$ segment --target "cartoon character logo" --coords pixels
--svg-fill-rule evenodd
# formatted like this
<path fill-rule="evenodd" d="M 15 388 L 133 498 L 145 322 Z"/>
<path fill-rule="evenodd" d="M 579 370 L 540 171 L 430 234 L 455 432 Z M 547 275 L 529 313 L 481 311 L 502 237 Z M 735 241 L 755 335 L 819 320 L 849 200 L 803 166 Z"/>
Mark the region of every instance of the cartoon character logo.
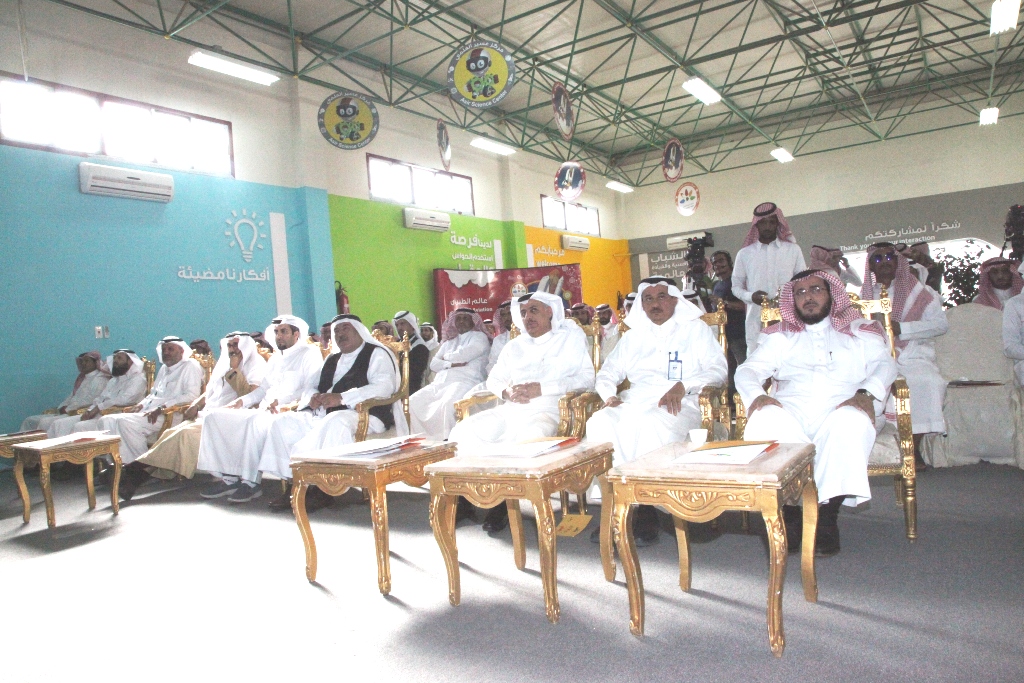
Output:
<path fill-rule="evenodd" d="M 495 105 L 505 97 L 515 80 L 515 65 L 512 56 L 499 44 L 491 42 L 478 42 L 466 46 L 453 56 L 448 68 L 448 90 L 452 99 L 466 107 L 475 108 L 485 108 Z"/>
<path fill-rule="evenodd" d="M 356 149 L 367 145 L 375 136 L 379 128 L 379 119 L 377 111 L 372 102 L 356 93 L 340 91 L 325 99 L 318 112 L 318 125 L 321 133 L 328 142 L 342 149 Z"/>
<path fill-rule="evenodd" d="M 365 125 L 361 122 L 356 120 L 359 112 L 358 103 L 351 98 L 342 98 L 338 103 L 336 107 L 336 112 L 341 120 L 334 126 L 334 131 L 341 140 L 354 143 L 360 140 L 365 129 Z"/>
<path fill-rule="evenodd" d="M 493 97 L 496 91 L 494 86 L 500 84 L 500 75 L 487 73 L 491 66 L 491 60 L 486 50 L 482 48 L 478 48 L 471 51 L 466 60 L 466 67 L 472 75 L 464 87 L 468 95 L 475 100 L 481 97 L 486 98 Z"/>

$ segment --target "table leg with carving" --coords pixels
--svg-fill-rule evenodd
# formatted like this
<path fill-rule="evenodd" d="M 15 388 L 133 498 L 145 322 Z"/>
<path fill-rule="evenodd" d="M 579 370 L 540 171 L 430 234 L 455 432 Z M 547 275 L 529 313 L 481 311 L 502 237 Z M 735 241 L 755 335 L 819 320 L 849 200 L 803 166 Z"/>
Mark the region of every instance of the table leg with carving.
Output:
<path fill-rule="evenodd" d="M 48 527 L 52 528 L 56 526 L 55 513 L 52 492 L 50 472 L 50 461 L 45 455 L 40 458 L 40 481 L 44 497 Z"/>
<path fill-rule="evenodd" d="M 614 558 L 614 543 L 612 537 L 613 513 L 614 500 L 612 485 L 603 473 L 598 479 L 602 494 L 600 525 L 600 552 L 606 581 L 614 582 L 616 574 L 616 566 Z"/>
<path fill-rule="evenodd" d="M 803 589 L 806 601 L 817 602 L 818 593 L 816 581 L 814 550 L 814 544 L 818 519 L 818 494 L 812 471 L 803 488 L 802 494 L 803 512 L 803 529 L 801 555 L 801 570 Z"/>
<path fill-rule="evenodd" d="M 23 505 L 23 522 L 27 524 L 30 520 L 31 506 L 31 501 L 24 477 L 24 461 L 20 457 L 16 459 L 14 467 L 14 474 Z"/>
<path fill-rule="evenodd" d="M 459 605 L 461 593 L 459 564 L 455 533 L 455 517 L 457 496 L 431 493 L 430 522 L 436 539 L 440 548 L 446 565 L 449 587 L 449 601 L 454 606 Z"/>
<path fill-rule="evenodd" d="M 525 569 L 526 560 L 525 537 L 523 527 L 522 514 L 518 499 L 509 499 L 505 501 L 507 507 L 509 519 L 509 525 L 512 537 L 514 554 L 514 558 L 517 569 L 521 570 Z"/>
<path fill-rule="evenodd" d="M 688 537 L 688 523 L 683 519 L 677 515 L 673 515 L 673 520 L 675 528 L 679 557 L 680 576 L 679 581 L 680 588 L 685 592 L 689 592 L 691 588 L 691 561 Z"/>
<path fill-rule="evenodd" d="M 390 594 L 391 584 L 389 553 L 389 533 L 386 489 L 381 482 L 376 482 L 369 490 L 372 521 L 377 557 L 378 571 L 378 583 L 381 594 L 386 595 Z"/>
<path fill-rule="evenodd" d="M 628 501 L 620 500 L 616 495 L 613 524 L 613 532 L 620 559 L 623 566 L 627 587 L 630 609 L 630 630 L 633 635 L 642 636 L 644 628 L 644 594 L 642 576 L 639 564 L 632 528 L 632 520 L 633 508 Z"/>
<path fill-rule="evenodd" d="M 904 511 L 906 523 L 908 540 L 912 542 L 918 538 L 917 527 L 916 477 L 905 477 L 903 485 L 904 491 Z"/>
<path fill-rule="evenodd" d="M 94 510 L 96 506 L 96 502 L 93 471 L 92 463 L 94 462 L 95 458 L 91 460 L 87 460 L 84 466 L 87 492 L 88 508 L 90 511 Z"/>
<path fill-rule="evenodd" d="M 294 483 L 291 500 L 293 513 L 300 531 L 304 545 L 306 562 L 306 577 L 309 582 L 314 582 L 317 574 L 317 553 L 315 543 L 309 522 L 305 501 L 309 484 L 302 481 Z"/>
<path fill-rule="evenodd" d="M 535 509 L 538 532 L 538 540 L 542 580 L 544 588 L 546 614 L 550 623 L 558 623 L 560 612 L 557 593 L 557 563 L 555 525 L 553 512 L 549 497 L 538 491 L 531 494 L 530 499 Z"/>
<path fill-rule="evenodd" d="M 122 461 L 119 452 L 119 443 L 115 443 L 111 445 L 110 454 L 114 464 L 114 472 L 111 490 L 111 503 L 112 511 L 116 516 L 119 512 L 119 487 L 122 470 Z"/>
<path fill-rule="evenodd" d="M 782 616 L 782 601 L 787 555 L 787 541 L 785 527 L 782 521 L 781 508 L 777 490 L 763 490 L 758 493 L 761 511 L 767 530 L 770 563 L 769 570 L 769 584 L 767 614 L 769 642 L 774 657 L 781 657 L 785 646 Z"/>

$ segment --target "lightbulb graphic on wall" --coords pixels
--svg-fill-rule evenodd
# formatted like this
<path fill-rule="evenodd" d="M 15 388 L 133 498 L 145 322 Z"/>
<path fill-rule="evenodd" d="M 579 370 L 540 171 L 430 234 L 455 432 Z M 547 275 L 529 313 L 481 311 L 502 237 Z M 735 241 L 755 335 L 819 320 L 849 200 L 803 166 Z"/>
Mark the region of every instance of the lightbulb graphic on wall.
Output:
<path fill-rule="evenodd" d="M 251 262 L 255 249 L 264 249 L 263 245 L 259 243 L 259 239 L 266 239 L 267 235 L 260 232 L 264 226 L 264 222 L 259 220 L 255 211 L 251 212 L 243 208 L 241 218 L 236 211 L 231 211 L 232 217 L 226 220 L 226 224 L 231 228 L 223 233 L 231 240 L 229 247 L 238 246 L 241 250 L 243 260 L 247 263 Z"/>

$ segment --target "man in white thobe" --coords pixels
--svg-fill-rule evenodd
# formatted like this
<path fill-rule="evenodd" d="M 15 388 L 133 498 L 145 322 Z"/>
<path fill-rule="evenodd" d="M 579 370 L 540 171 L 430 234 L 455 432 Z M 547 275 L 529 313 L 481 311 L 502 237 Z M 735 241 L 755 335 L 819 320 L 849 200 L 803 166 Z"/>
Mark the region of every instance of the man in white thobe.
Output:
<path fill-rule="evenodd" d="M 430 348 L 420 336 L 420 327 L 416 317 L 410 310 L 396 312 L 393 321 L 398 341 L 407 336 L 410 345 L 409 358 L 409 391 L 410 395 L 420 390 L 424 385 L 430 359 Z"/>
<path fill-rule="evenodd" d="M 475 451 L 499 443 L 516 443 L 556 435 L 559 422 L 558 402 L 567 392 L 591 390 L 594 382 L 594 369 L 586 348 L 586 337 L 577 324 L 564 318 L 561 298 L 544 292 L 537 292 L 516 299 L 511 312 L 514 323 L 522 333 L 506 345 L 486 382 L 486 389 L 504 401 L 501 405 L 466 418 L 452 429 L 449 440 L 458 444 L 459 453 L 472 455 Z M 499 505 L 489 512 L 484 523 L 486 532 L 497 533 L 507 527 L 507 506 Z"/>
<path fill-rule="evenodd" d="M 1013 297 L 1006 302 L 1003 311 L 1002 335 L 1005 355 L 1014 361 L 1014 373 L 1018 387 L 1024 387 L 1024 292 Z M 1018 272 L 1024 271 L 1024 263 L 1018 267 Z"/>
<path fill-rule="evenodd" d="M 624 297 L 623 310 L 624 316 L 628 316 L 631 310 L 637 296 L 637 292 L 631 292 Z"/>
<path fill-rule="evenodd" d="M 608 358 L 618 341 L 620 336 L 617 317 L 609 304 L 604 303 L 597 306 L 595 310 L 603 330 L 603 334 L 601 350 L 601 365 Z"/>
<path fill-rule="evenodd" d="M 354 409 L 362 401 L 390 397 L 399 389 L 401 380 L 397 361 L 392 353 L 373 338 L 358 316 L 343 313 L 332 320 L 331 335 L 337 352 L 327 357 L 320 373 L 316 392 L 302 402 L 295 411 L 283 415 L 271 424 L 259 461 L 259 471 L 290 482 L 292 478 L 290 459 L 301 454 L 353 443 L 358 425 L 358 415 Z M 368 422 L 368 434 L 379 434 L 405 420 L 399 401 L 395 404 L 370 408 Z M 307 511 L 312 512 L 330 503 L 332 497 L 311 486 L 306 499 Z M 269 505 L 273 511 L 291 510 L 291 493 L 289 485 L 286 491 Z M 408 432 L 403 429 L 398 429 L 402 435 Z"/>
<path fill-rule="evenodd" d="M 767 329 L 757 349 L 736 372 L 735 383 L 749 415 L 743 439 L 815 444 L 814 476 L 818 492 L 819 511 L 815 553 L 820 556 L 832 556 L 840 551 L 837 517 L 842 502 L 854 506 L 871 498 L 867 473 L 868 459 L 876 437 L 875 402 L 882 403 L 898 373 L 881 326 L 877 322 L 865 320 L 852 304 L 842 282 L 830 272 L 811 270 L 800 273 L 784 286 L 780 297 L 781 322 Z M 783 511 L 790 553 L 799 551 L 802 537 L 802 516 L 798 506 L 787 506 Z M 772 397 L 765 393 L 762 384 L 771 377 L 777 387 Z"/>
<path fill-rule="evenodd" d="M 1007 301 L 1024 291 L 1024 281 L 1017 269 L 1021 264 L 1014 260 L 997 257 L 986 260 L 981 265 L 979 279 L 979 292 L 972 302 L 1002 311 Z"/>
<path fill-rule="evenodd" d="M 897 371 L 906 379 L 911 398 L 910 403 L 916 461 L 919 468 L 926 466 L 920 455 L 920 441 L 925 434 L 945 432 L 945 425 L 942 409 L 947 384 L 936 363 L 934 339 L 948 332 L 948 323 L 940 298 L 932 288 L 920 282 L 913 273 L 907 258 L 890 243 L 878 243 L 868 248 L 861 297 L 865 299 L 879 299 L 884 285 L 892 302 L 891 320 L 897 353 Z"/>
<path fill-rule="evenodd" d="M 501 352 L 510 340 L 510 334 L 513 321 L 511 310 L 511 300 L 499 305 L 495 314 L 494 322 L 495 334 L 492 340 L 487 362 L 485 369 L 485 376 L 489 374 L 496 364 Z"/>
<path fill-rule="evenodd" d="M 806 268 L 804 257 L 781 210 L 774 203 L 766 202 L 755 207 L 751 228 L 742 246 L 736 255 L 732 278 L 732 293 L 746 303 L 746 334 L 748 355 L 755 350 L 761 330 L 761 306 L 766 299 L 774 297 L 781 287 L 795 275 Z"/>
<path fill-rule="evenodd" d="M 67 414 L 90 406 L 99 396 L 103 391 L 111 376 L 98 351 L 91 351 L 80 354 L 76 359 L 76 364 L 79 372 L 73 387 L 72 393 L 59 404 L 56 414 L 36 415 L 27 417 L 21 424 L 20 431 L 47 430 L 54 421 Z"/>
<path fill-rule="evenodd" d="M 816 245 L 811 247 L 809 269 L 820 270 L 833 273 L 845 284 L 860 288 L 863 284 L 862 278 L 851 268 L 849 261 L 845 257 L 841 249 Z"/>
<path fill-rule="evenodd" d="M 263 335 L 275 349 L 268 362 L 263 382 L 253 391 L 222 408 L 211 412 L 204 418 L 197 469 L 212 474 L 218 479 L 200 492 L 202 498 L 211 499 L 227 496 L 230 503 L 244 503 L 263 494 L 259 486 L 259 463 L 270 425 L 288 410 L 307 400 L 316 392 L 319 375 L 324 362 L 319 345 L 307 344 L 308 324 L 297 316 L 281 315 L 273 320 Z"/>
<path fill-rule="evenodd" d="M 152 476 L 166 479 L 179 475 L 191 480 L 197 467 L 202 429 L 205 418 L 211 411 L 221 408 L 250 393 L 262 383 L 267 363 L 258 352 L 256 343 L 248 333 L 238 331 L 227 334 L 220 342 L 220 356 L 211 373 L 205 392 L 185 410 L 181 423 L 163 433 L 148 451 L 124 469 L 119 491 L 120 497 L 130 501 L 138 487 Z"/>
<path fill-rule="evenodd" d="M 97 428 L 121 437 L 120 458 L 125 465 L 132 463 L 150 448 L 148 440 L 157 436 L 163 427 L 164 421 L 163 408 L 190 403 L 200 396 L 204 374 L 202 366 L 192 357 L 192 349 L 179 337 L 170 336 L 164 338 L 157 347 L 157 356 L 161 365 L 150 393 L 141 402 L 121 413 L 101 417 Z M 75 427 L 76 432 L 85 428 L 80 424 Z M 180 423 L 181 415 L 175 415 L 175 421 Z"/>
<path fill-rule="evenodd" d="M 82 425 L 81 431 L 94 431 L 98 429 L 99 420 L 103 411 L 118 407 L 127 407 L 135 405 L 145 397 L 147 385 L 144 369 L 144 361 L 131 350 L 121 349 L 114 352 L 106 361 L 111 373 L 111 377 L 101 393 L 81 415 L 61 416 L 50 424 L 47 430 L 48 438 L 54 438 L 70 435 L 78 425 Z"/>
<path fill-rule="evenodd" d="M 411 396 L 409 402 L 412 433 L 426 433 L 432 440 L 446 440 L 455 423 L 454 404 L 465 396 L 473 386 L 484 380 L 484 372 L 490 347 L 489 339 L 484 331 L 481 317 L 473 309 L 459 308 L 449 315 L 442 327 L 443 342 L 430 363 L 430 368 L 436 375 L 430 384 Z"/>
<path fill-rule="evenodd" d="M 700 310 L 684 299 L 674 280 L 661 277 L 652 277 L 641 281 L 638 291 L 639 306 L 635 304 L 625 321 L 630 329 L 620 340 L 597 375 L 596 390 L 606 406 L 593 414 L 586 424 L 587 441 L 595 443 L 611 442 L 615 447 L 613 459 L 616 464 L 632 461 L 666 444 L 687 439 L 689 430 L 700 427 L 699 395 L 705 386 L 725 384 L 728 372 L 726 358 L 712 331 L 700 318 Z M 648 545 L 656 541 L 658 534 L 657 516 L 653 507 L 641 506 L 634 518 L 634 532 L 638 543 Z M 631 386 L 619 396 L 617 387 L 628 378 Z"/>

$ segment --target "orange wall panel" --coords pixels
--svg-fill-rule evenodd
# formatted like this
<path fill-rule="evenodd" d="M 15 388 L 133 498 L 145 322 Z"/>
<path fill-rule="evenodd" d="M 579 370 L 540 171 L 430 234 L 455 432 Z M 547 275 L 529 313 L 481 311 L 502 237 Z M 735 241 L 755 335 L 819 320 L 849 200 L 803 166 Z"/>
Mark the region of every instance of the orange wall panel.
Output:
<path fill-rule="evenodd" d="M 561 236 L 568 233 L 558 230 L 525 226 L 528 259 L 532 253 L 532 266 L 557 265 L 580 263 L 584 301 L 593 306 L 606 302 L 615 308 L 619 292 L 624 296 L 631 291 L 632 277 L 627 240 L 612 240 L 588 236 L 590 248 L 587 252 L 563 250 L 561 246 Z"/>

